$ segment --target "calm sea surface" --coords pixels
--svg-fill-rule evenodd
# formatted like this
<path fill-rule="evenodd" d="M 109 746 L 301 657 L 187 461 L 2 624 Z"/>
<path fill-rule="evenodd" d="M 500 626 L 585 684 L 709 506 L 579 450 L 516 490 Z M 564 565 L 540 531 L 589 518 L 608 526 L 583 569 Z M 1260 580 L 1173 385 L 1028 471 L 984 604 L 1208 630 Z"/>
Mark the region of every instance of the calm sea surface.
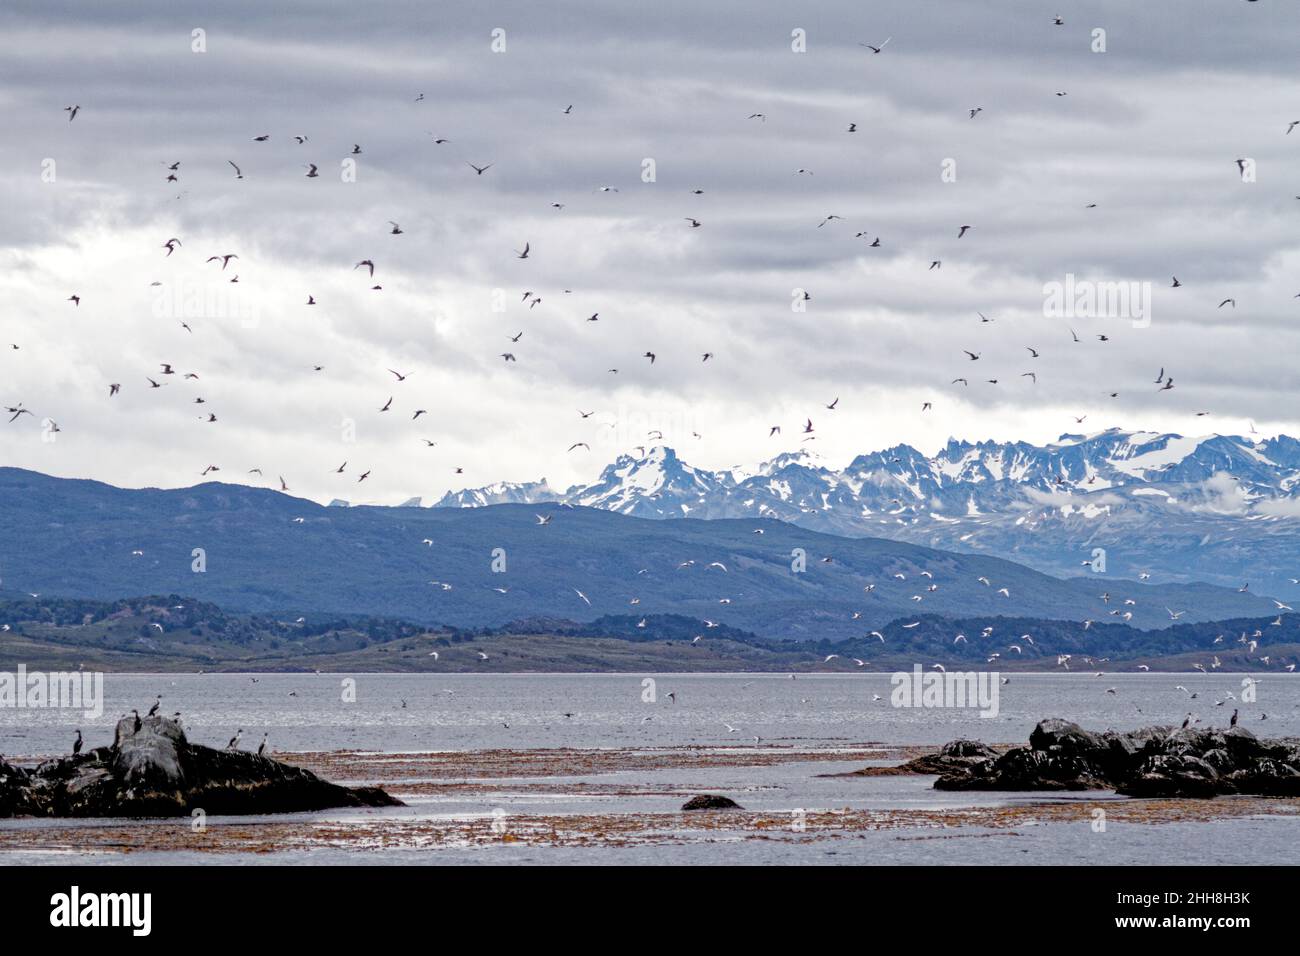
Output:
<path fill-rule="evenodd" d="M 266 731 L 276 751 L 357 749 L 387 751 L 508 748 L 660 746 L 763 742 L 801 744 L 877 741 L 893 744 L 940 744 L 960 736 L 991 742 L 1023 742 L 1039 718 L 1061 716 L 1095 730 L 1133 728 L 1158 723 L 1180 723 L 1190 711 L 1207 724 L 1226 726 L 1234 706 L 1242 709 L 1241 722 L 1259 735 L 1300 737 L 1300 674 L 1257 675 L 1255 703 L 1240 704 L 1243 675 L 1019 674 L 999 689 L 999 716 L 982 719 L 974 709 L 892 708 L 890 675 L 653 675 L 654 702 L 646 701 L 645 675 L 240 675 L 109 675 L 105 676 L 103 717 L 91 721 L 79 711 L 0 709 L 0 752 L 13 756 L 59 753 L 69 749 L 76 728 L 82 729 L 89 747 L 111 742 L 115 719 L 134 708 L 144 713 L 160 693 L 164 715 L 179 711 L 193 741 L 222 747 L 238 728 L 254 747 Z M 350 700 L 345 680 L 355 682 L 355 700 Z"/>
<path fill-rule="evenodd" d="M 274 751 L 470 751 L 488 749 L 692 747 L 834 747 L 876 741 L 887 744 L 939 744 L 961 736 L 997 743 L 1023 743 L 1039 718 L 1061 716 L 1098 731 L 1179 722 L 1190 712 L 1207 724 L 1226 726 L 1234 706 L 1242 709 L 1241 723 L 1261 736 L 1300 736 L 1300 675 L 1257 676 L 1254 703 L 1241 703 L 1243 674 L 1015 674 L 999 691 L 999 715 L 982 719 L 974 710 L 893 708 L 889 674 L 848 675 L 520 675 L 106 675 L 104 713 L 97 721 L 76 712 L 0 708 L 0 753 L 16 758 L 69 751 L 75 728 L 81 728 L 90 747 L 110 742 L 115 718 L 133 708 L 145 711 L 160 693 L 163 714 L 179 711 L 192 741 L 220 747 L 239 729 L 250 749 L 267 733 Z M 1255 852 L 1272 862 L 1300 863 L 1300 819 L 1260 815 L 1154 826 L 1113 824 L 1103 840 L 1083 825 L 1046 824 L 1021 828 L 1014 839 L 910 840 L 889 832 L 866 833 L 833 845 L 741 841 L 619 849 L 544 847 L 445 847 L 364 852 L 329 850 L 236 856 L 221 862 L 509 863 L 922 863 L 1182 863 L 1229 862 Z M 996 806 L 1032 801 L 1098 799 L 1099 795 L 947 794 L 930 789 L 930 777 L 827 778 L 821 775 L 862 767 L 855 761 L 794 762 L 771 766 L 631 771 L 564 778 L 550 795 L 502 789 L 489 795 L 460 794 L 410 798 L 408 808 L 391 811 L 396 817 L 483 817 L 497 810 L 518 814 L 669 812 L 681 806 L 680 794 L 592 796 L 577 785 L 618 783 L 642 790 L 694 788 L 729 793 L 750 810 L 809 808 L 927 809 Z M 213 862 L 213 856 L 173 852 L 88 857 L 85 862 Z M 43 862 L 41 853 L 4 850 L 4 828 L 48 825 L 40 821 L 0 821 L 0 864 Z M 307 816 L 310 821 L 350 819 L 351 810 Z"/>

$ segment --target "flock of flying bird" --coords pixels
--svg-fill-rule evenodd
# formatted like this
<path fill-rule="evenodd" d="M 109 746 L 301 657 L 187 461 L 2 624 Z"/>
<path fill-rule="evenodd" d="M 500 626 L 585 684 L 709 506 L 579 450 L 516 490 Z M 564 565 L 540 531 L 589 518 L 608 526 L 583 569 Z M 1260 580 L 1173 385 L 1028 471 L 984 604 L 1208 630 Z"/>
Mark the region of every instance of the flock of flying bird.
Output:
<path fill-rule="evenodd" d="M 174 363 L 159 360 L 156 368 L 141 372 L 136 383 L 105 382 L 106 397 L 113 400 L 127 387 L 161 391 L 174 383 L 194 383 L 196 390 L 204 382 L 198 371 L 178 369 Z M 372 412 L 376 415 L 407 414 L 412 424 L 430 413 L 428 409 L 406 400 L 404 395 L 411 372 L 389 367 L 383 373 L 390 387 L 379 393 Z M 240 267 L 245 261 L 238 252 L 212 250 L 212 254 L 197 256 L 203 267 L 230 284 L 240 283 Z M 369 253 L 348 267 L 372 293 L 383 292 L 383 286 L 377 279 L 382 258 Z M 519 362 L 523 352 L 525 331 L 505 333 L 510 346 L 498 355 L 506 365 Z M 1039 374 L 1032 364 L 1042 356 L 1042 343 L 1024 344 L 1025 358 L 1031 367 L 1016 375 L 1033 386 L 1038 384 Z M 1032 635 L 1024 634 L 1001 650 L 991 651 L 987 660 L 994 663 L 1005 653 L 1022 654 L 1025 643 L 1034 644 Z M 159 245 L 159 253 L 165 258 L 189 255 L 181 237 L 170 237 Z M 980 241 L 977 223 L 953 223 L 955 238 L 964 244 Z M 337 475 L 354 475 L 357 483 L 365 482 L 373 473 L 370 467 L 359 469 L 346 459 L 332 471 Z M 977 346 L 960 350 L 967 368 L 976 369 L 987 363 L 985 350 Z M 530 240 L 526 239 L 512 254 L 519 262 L 528 262 L 552 250 L 536 249 Z M 496 162 L 474 162 L 462 158 L 470 180 L 480 179 L 496 168 Z M 543 292 L 529 287 L 518 292 L 518 304 L 532 310 L 543 303 Z M 858 229 L 852 237 L 864 242 L 866 249 L 880 249 L 888 242 L 884 236 Z M 1123 621 L 1130 621 L 1135 598 L 1124 598 L 1121 606 L 1107 609 L 1109 615 Z M 36 419 L 36 414 L 18 402 L 6 407 L 11 425 L 26 416 Z M 845 217 L 831 212 L 815 225 L 816 230 L 844 228 Z M 804 442 L 816 440 L 817 434 L 812 415 L 805 415 L 799 432 Z M 918 603 L 939 587 L 930 571 L 921 571 L 921 577 L 927 579 L 923 593 L 914 594 L 911 599 Z M 1152 383 L 1159 392 L 1175 388 L 1173 377 L 1162 368 Z M 680 217 L 687 231 L 707 230 L 705 221 L 696 213 Z M 181 162 L 164 162 L 167 185 L 180 182 Z M 96 292 L 92 290 L 72 290 L 66 299 L 75 309 Z M 890 37 L 879 43 L 860 43 L 873 57 L 884 54 L 894 38 Z M 1252 655 L 1263 636 L 1258 630 L 1254 635 L 1241 634 L 1239 641 Z M 221 420 L 216 412 L 202 408 L 196 418 L 205 425 L 218 425 Z M 381 232 L 391 237 L 401 236 L 406 232 L 396 220 L 388 220 Z M 978 105 L 967 108 L 965 122 L 979 122 L 987 110 Z M 241 161 L 227 160 L 234 180 L 243 181 L 246 177 Z M 319 164 L 304 160 L 302 166 L 308 179 L 319 179 Z M 303 308 L 318 306 L 318 299 L 310 289 L 301 291 Z M 968 373 L 952 378 L 950 385 L 971 388 L 973 375 Z M 653 349 L 646 349 L 637 356 L 651 366 L 655 365 L 659 354 Z M 429 448 L 437 447 L 438 441 L 416 433 L 411 440 Z M 1083 347 L 1085 343 L 1074 328 L 1069 328 L 1069 347 Z M 294 143 L 305 151 L 311 148 L 309 136 L 299 134 L 291 137 Z M 65 107 L 69 122 L 75 121 L 82 112 L 82 106 L 74 104 Z M 254 149 L 272 139 L 271 133 L 260 133 L 250 138 Z M 833 414 L 838 410 L 840 401 L 838 397 L 814 414 Z M 430 133 L 432 145 L 440 148 L 452 144 L 453 140 Z M 767 123 L 767 112 L 753 112 L 745 118 L 748 122 Z M 995 319 L 978 310 L 972 310 L 978 318 L 978 326 L 991 325 Z M 208 400 L 196 391 L 186 404 L 206 407 Z M 1111 334 L 1096 333 L 1091 337 L 1099 347 L 1111 342 Z M 577 440 L 568 445 L 567 452 L 590 448 L 589 441 Z M 198 474 L 205 476 L 222 470 L 218 464 L 207 463 Z M 927 271 L 940 271 L 945 264 L 942 258 L 930 259 Z M 1002 379 L 995 373 L 993 377 L 982 378 L 977 384 L 998 386 Z M 279 491 L 286 492 L 292 490 L 284 475 L 277 473 Z M 594 188 L 598 193 L 617 194 L 618 186 L 602 185 Z M 303 374 L 318 375 L 325 373 L 324 364 L 314 364 Z M 1059 666 L 1068 669 L 1072 656 L 1064 653 L 1056 659 Z M 1237 307 L 1236 297 L 1222 299 L 1217 308 Z M 782 423 L 768 427 L 768 438 L 782 434 Z M 573 588 L 577 598 L 590 607 L 592 601 L 579 589 Z M 549 205 L 558 214 L 562 214 L 566 203 L 553 200 Z M 353 144 L 347 155 L 358 156 L 364 154 L 361 144 Z M 706 364 L 715 357 L 713 351 L 700 353 L 700 364 Z M 576 108 L 571 104 L 556 110 L 562 116 L 570 116 Z M 192 336 L 196 331 L 187 321 L 180 321 L 180 329 Z M 598 323 L 602 318 L 599 310 L 584 319 L 585 323 Z M 1173 275 L 1169 289 L 1183 289 L 1185 283 Z M 794 171 L 796 176 L 814 176 L 814 170 L 802 167 Z M 851 121 L 844 130 L 848 134 L 857 134 L 860 124 Z M 551 524 L 553 515 L 538 515 L 538 526 Z M 46 428 L 56 431 L 62 430 L 52 418 L 45 418 Z M 726 573 L 728 569 L 720 562 L 712 562 L 706 567 Z M 805 303 L 814 299 L 810 291 L 800 289 L 799 296 Z M 441 581 L 431 581 L 432 585 L 449 591 L 454 585 Z M 594 412 L 578 410 L 579 421 L 589 420 Z M 1050 25 L 1057 27 L 1066 25 L 1063 17 L 1053 17 Z M 1284 134 L 1289 135 L 1300 123 L 1299 119 L 1286 126 Z M 1236 160 L 1238 172 L 1245 176 L 1245 160 Z M 878 585 L 868 582 L 862 590 L 869 595 Z M 263 468 L 248 468 L 248 474 L 263 476 Z M 869 636 L 885 642 L 885 635 L 874 630 Z M 921 411 L 932 411 L 934 401 L 925 401 Z M 958 633 L 953 643 L 965 643 L 968 637 Z M 1084 657 L 1089 667 L 1105 662 Z M 990 640 L 993 631 L 990 627 L 979 636 Z M 691 195 L 700 196 L 705 190 L 697 187 L 690 190 Z M 1054 90 L 1055 97 L 1066 97 L 1069 91 Z M 1169 609 L 1171 620 L 1177 620 L 1182 614 Z M 1217 669 L 1220 665 L 1217 655 L 1208 669 Z M 1075 424 L 1083 423 L 1088 415 L 1075 416 Z M 1100 596 L 1105 606 L 1110 604 L 1110 594 Z M 866 667 L 866 661 L 854 658 L 854 665 Z M 719 597 L 719 605 L 730 604 L 730 598 Z M 718 626 L 718 622 L 705 621 L 706 629 Z M 413 99 L 418 104 L 425 100 L 422 92 Z M 687 561 L 678 566 L 683 569 L 693 565 L 695 561 Z M 618 375 L 619 368 L 608 368 L 608 375 Z M 1118 391 L 1107 391 L 1108 398 L 1118 398 Z M 918 623 L 901 623 L 902 628 L 917 627 Z M 1294 670 L 1295 663 L 1283 663 L 1286 670 Z M 1279 611 L 1292 609 L 1276 601 Z M 905 582 L 905 574 L 897 573 L 894 578 Z M 828 664 L 839 655 L 829 655 L 824 662 Z M 981 578 L 982 585 L 992 587 L 992 582 Z M 640 603 L 634 595 L 629 602 L 634 606 Z M 1096 209 L 1097 203 L 1087 203 L 1086 209 Z M 1002 588 L 997 592 L 1009 597 L 1008 589 Z M 698 634 L 692 643 L 698 644 L 704 637 Z M 562 289 L 561 295 L 572 294 L 572 289 Z M 1259 658 L 1266 665 L 1270 664 L 1270 657 Z M 486 653 L 478 652 L 480 660 L 487 660 Z M 463 468 L 457 467 L 454 474 L 463 474 Z M 432 541 L 424 538 L 423 545 L 432 545 Z M 496 588 L 504 595 L 509 588 Z M 232 747 L 239 741 L 237 735 L 231 742 Z M 10 348 L 17 350 L 21 347 L 15 342 Z M 1197 665 L 1197 669 L 1208 672 L 1205 666 Z M 1086 629 L 1093 621 L 1084 621 Z"/>
<path fill-rule="evenodd" d="M 232 284 L 241 282 L 238 266 L 242 261 L 238 252 L 221 252 L 202 257 L 203 263 L 218 270 L 223 279 Z M 412 422 L 429 413 L 428 409 L 405 404 L 395 391 L 375 403 L 375 414 L 408 413 Z M 159 390 L 170 384 L 177 372 L 172 363 L 159 361 L 157 370 L 145 371 L 138 387 Z M 1022 346 L 1030 368 L 1012 374 L 1036 387 L 1041 373 L 1033 366 L 1043 353 L 1042 342 Z M 973 384 L 997 386 L 1004 383 L 1002 374 L 976 378 L 969 372 L 953 377 L 948 385 L 969 388 Z M 352 271 L 362 270 L 371 291 L 380 292 L 384 286 L 376 282 L 376 259 L 367 255 L 350 266 Z M 503 364 L 518 363 L 525 331 L 514 331 L 504 335 L 512 347 L 498 354 Z M 460 160 L 474 180 L 485 176 L 497 166 L 497 162 L 474 162 L 467 158 Z M 976 223 L 960 223 L 952 226 L 957 240 L 979 241 Z M 960 350 L 972 372 L 986 359 L 986 351 L 978 347 Z M 521 290 L 519 302 L 530 310 L 543 303 L 543 294 L 533 289 Z M 180 237 L 169 237 L 160 247 L 168 259 L 185 248 Z M 806 415 L 799 433 L 803 443 L 817 439 L 813 417 Z M 1153 383 L 1160 392 L 1174 389 L 1174 377 L 1161 368 Z M 21 401 L 6 407 L 11 424 L 25 415 L 36 417 Z M 167 184 L 180 182 L 181 161 L 164 162 Z M 868 248 L 881 248 L 886 239 L 859 229 L 853 238 L 867 241 Z M 531 260 L 537 251 L 527 239 L 512 253 L 517 260 Z M 860 43 L 873 57 L 884 53 L 894 38 L 890 37 L 878 43 Z M 832 212 L 815 225 L 818 229 L 844 222 L 846 217 Z M 305 150 L 315 147 L 308 135 L 296 134 L 286 138 Z M 197 419 L 204 424 L 219 424 L 218 413 L 201 408 Z M 706 226 L 700 217 L 694 214 L 681 217 L 691 232 Z M 383 231 L 390 236 L 402 236 L 405 231 L 397 221 L 389 219 Z M 305 178 L 319 179 L 319 163 L 302 162 Z M 226 160 L 235 180 L 245 180 L 244 167 L 234 160 Z M 966 109 L 967 122 L 976 121 L 987 112 L 983 105 Z M 438 148 L 454 144 L 453 139 L 429 133 L 431 143 Z M 126 386 L 121 382 L 104 383 L 109 397 L 118 396 Z M 70 123 L 84 112 L 78 103 L 64 107 Z M 317 306 L 318 300 L 311 290 L 302 290 L 303 307 Z M 576 440 L 567 445 L 568 452 L 592 448 L 588 440 Z M 77 289 L 66 298 L 76 308 L 84 301 L 83 291 Z M 648 348 L 638 357 L 653 366 L 659 353 Z M 747 116 L 748 121 L 767 123 L 769 114 L 755 111 Z M 269 132 L 250 137 L 253 144 L 266 144 L 273 139 Z M 1071 345 L 1084 345 L 1084 341 L 1073 327 L 1068 329 Z M 413 438 L 427 448 L 437 447 L 438 441 L 420 435 Z M 1112 334 L 1095 333 L 1091 336 L 1100 345 L 1112 342 Z M 388 368 L 398 387 L 411 376 Z M 205 463 L 200 474 L 204 476 L 222 470 L 218 464 Z M 976 308 L 979 326 L 997 321 Z M 618 193 L 620 187 L 602 184 L 594 189 L 600 193 Z M 345 151 L 350 158 L 365 153 L 358 142 Z M 936 257 L 929 262 L 928 271 L 941 270 L 945 260 Z M 190 397 L 189 404 L 202 406 L 209 403 L 200 393 Z M 62 430 L 53 417 L 46 417 L 44 426 L 51 431 Z M 556 109 L 561 117 L 574 114 L 574 103 Z M 197 371 L 183 372 L 180 380 L 201 381 Z M 768 426 L 768 438 L 782 434 L 782 424 Z M 368 469 L 355 473 L 357 482 L 364 482 L 373 473 Z M 1055 16 L 1049 21 L 1052 27 L 1065 27 L 1065 17 Z M 1219 308 L 1238 305 L 1235 296 L 1221 300 Z M 1170 284 L 1171 289 L 1183 289 L 1184 283 L 1175 275 Z M 191 335 L 195 331 L 188 321 L 179 321 L 180 328 Z M 935 409 L 934 399 L 921 403 L 923 413 Z M 801 166 L 794 174 L 811 177 L 815 171 Z M 707 363 L 716 353 L 708 350 L 700 354 L 701 363 Z M 813 299 L 811 291 L 796 290 L 805 303 Z M 550 207 L 561 213 L 567 203 L 552 200 Z M 857 133 L 860 125 L 855 121 L 847 124 L 846 133 Z M 1300 119 L 1285 126 L 1284 135 L 1289 135 L 1300 123 Z M 310 366 L 312 375 L 326 372 L 322 363 Z M 1247 160 L 1236 159 L 1238 170 L 1244 177 Z M 600 322 L 600 311 L 594 311 L 585 322 Z M 282 474 L 278 483 L 283 492 L 291 489 Z M 1083 424 L 1088 414 L 1074 416 L 1074 424 Z M 263 476 L 262 468 L 247 469 L 247 474 Z M 580 422 L 590 418 L 592 413 L 579 410 Z M 1118 398 L 1120 393 L 1112 389 L 1104 393 L 1111 399 Z M 333 471 L 340 475 L 347 473 L 345 462 Z M 423 92 L 413 97 L 416 105 L 425 101 Z M 823 408 L 835 412 L 839 398 Z M 1067 90 L 1054 90 L 1055 97 L 1067 97 Z M 703 195 L 704 188 L 691 188 L 691 195 Z M 464 475 L 463 467 L 455 467 L 453 474 Z M 1097 203 L 1087 203 L 1085 209 L 1096 209 Z M 619 368 L 609 368 L 608 374 L 618 374 Z M 12 342 L 11 349 L 18 350 L 20 345 Z"/>

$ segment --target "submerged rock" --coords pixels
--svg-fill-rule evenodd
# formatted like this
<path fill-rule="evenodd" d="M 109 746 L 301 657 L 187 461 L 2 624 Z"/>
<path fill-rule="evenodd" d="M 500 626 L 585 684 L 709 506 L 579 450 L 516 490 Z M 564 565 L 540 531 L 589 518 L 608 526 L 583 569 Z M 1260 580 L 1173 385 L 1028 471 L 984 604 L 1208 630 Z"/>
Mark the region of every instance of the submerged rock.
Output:
<path fill-rule="evenodd" d="M 682 807 L 683 811 L 729 809 L 744 809 L 728 797 L 710 794 L 702 794 L 692 798 Z"/>
<path fill-rule="evenodd" d="M 1029 748 L 1013 748 L 1000 755 L 981 755 L 969 741 L 953 741 L 937 754 L 912 761 L 904 767 L 940 774 L 935 789 L 1020 791 L 1113 789 L 1122 794 L 1134 796 L 1212 797 L 1221 794 L 1300 795 L 1300 748 L 1284 742 L 1262 742 L 1242 726 L 1225 730 L 1152 727 L 1126 733 L 1092 733 L 1069 721 L 1053 718 L 1041 721 L 1030 735 Z"/>
<path fill-rule="evenodd" d="M 403 804 L 379 788 L 349 788 L 326 782 L 309 771 L 245 751 L 215 749 L 189 743 L 179 722 L 167 717 L 144 718 L 137 732 L 132 717 L 117 724 L 114 744 L 78 755 L 49 760 L 30 771 L 0 761 L 0 816 L 99 817 L 189 816 L 196 808 L 215 816 L 310 811 L 333 808 L 399 806 Z"/>

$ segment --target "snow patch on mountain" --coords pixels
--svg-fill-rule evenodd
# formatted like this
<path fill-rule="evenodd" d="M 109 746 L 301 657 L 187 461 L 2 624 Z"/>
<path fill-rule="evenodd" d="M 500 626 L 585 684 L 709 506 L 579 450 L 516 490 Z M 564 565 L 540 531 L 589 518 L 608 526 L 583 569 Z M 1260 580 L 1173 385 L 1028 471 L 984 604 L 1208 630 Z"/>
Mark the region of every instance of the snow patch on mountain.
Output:
<path fill-rule="evenodd" d="M 475 489 L 467 489 L 457 492 L 448 492 L 433 507 L 481 507 L 489 505 L 508 503 L 525 503 L 530 504 L 560 500 L 561 496 L 551 489 L 546 479 L 542 477 L 541 481 L 518 483 L 501 482 Z"/>
<path fill-rule="evenodd" d="M 689 466 L 668 446 L 656 446 L 640 456 L 622 455 L 605 468 L 596 481 L 557 493 L 544 482 L 494 485 L 447 494 L 438 507 L 475 507 L 506 502 L 533 503 L 557 501 L 649 518 L 774 518 L 815 530 L 847 535 L 878 535 L 937 547 L 997 554 L 1053 572 L 1078 573 L 1078 552 L 1104 546 L 1169 579 L 1232 580 L 1250 563 L 1271 559 L 1279 568 L 1300 566 L 1300 500 L 1300 441 L 1285 435 L 1267 439 L 1214 435 L 1197 437 L 1114 429 L 1086 434 L 1064 434 L 1052 443 L 950 441 L 931 457 L 906 444 L 860 455 L 839 469 L 808 450 L 785 452 L 755 466 L 713 471 Z"/>

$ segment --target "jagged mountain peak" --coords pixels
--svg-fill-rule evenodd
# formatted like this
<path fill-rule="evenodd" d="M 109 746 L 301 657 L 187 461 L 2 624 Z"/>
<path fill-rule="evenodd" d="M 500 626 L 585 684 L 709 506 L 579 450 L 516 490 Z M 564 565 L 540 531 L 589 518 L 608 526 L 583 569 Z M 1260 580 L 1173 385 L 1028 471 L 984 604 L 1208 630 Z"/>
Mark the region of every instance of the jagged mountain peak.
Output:
<path fill-rule="evenodd" d="M 570 503 L 647 517 L 687 516 L 700 505 L 707 496 L 729 484 L 729 477 L 693 467 L 681 461 L 673 447 L 651 446 L 641 457 L 623 454 L 604 469 L 595 483 L 570 489 L 564 499 Z"/>
<path fill-rule="evenodd" d="M 1109 428 L 1094 432 L 1065 434 L 1046 444 L 951 439 L 931 456 L 906 443 L 859 455 L 839 469 L 805 447 L 781 453 L 754 467 L 712 471 L 684 463 L 673 448 L 662 445 L 619 456 L 592 484 L 575 486 L 562 495 L 565 502 L 649 518 L 775 518 L 816 530 L 853 535 L 878 535 L 937 547 L 997 554 L 1056 573 L 1078 573 L 1081 557 L 1096 547 L 1110 548 L 1177 581 L 1195 577 L 1227 583 L 1257 557 L 1255 546 L 1279 547 L 1277 577 L 1300 562 L 1300 442 L 1286 435 L 1263 440 L 1216 434 L 1196 436 Z M 525 485 L 511 486 L 511 499 L 493 486 L 447 497 L 459 507 L 505 500 L 534 503 L 559 497 L 539 482 L 542 497 Z"/>
<path fill-rule="evenodd" d="M 538 481 L 517 483 L 500 482 L 474 489 L 465 489 L 455 492 L 447 492 L 433 507 L 482 507 L 495 504 L 522 503 L 532 504 L 559 500 L 562 496 L 549 487 L 548 480 L 544 477 Z"/>

